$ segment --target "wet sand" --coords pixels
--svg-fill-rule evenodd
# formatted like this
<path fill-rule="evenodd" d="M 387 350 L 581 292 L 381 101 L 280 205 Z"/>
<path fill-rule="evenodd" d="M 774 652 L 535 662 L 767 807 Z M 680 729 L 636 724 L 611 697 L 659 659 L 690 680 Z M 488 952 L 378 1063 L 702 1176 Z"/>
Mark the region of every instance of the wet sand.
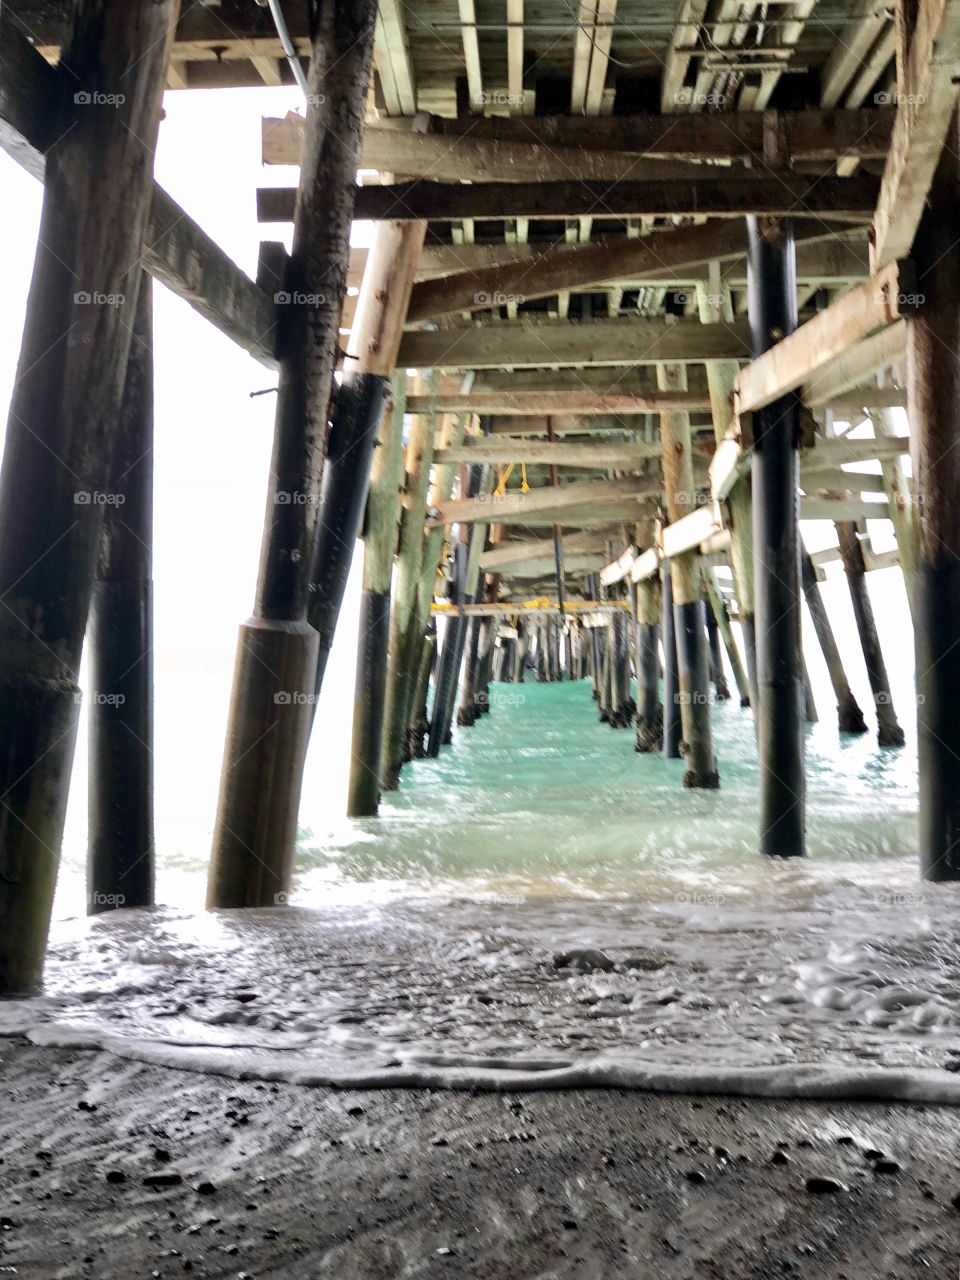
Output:
<path fill-rule="evenodd" d="M 229 1277 L 358 1280 L 457 1276 L 509 1280 L 693 1277 L 703 1280 L 838 1280 L 957 1275 L 960 1237 L 960 1109 L 896 1104 L 697 1098 L 612 1090 L 475 1094 L 434 1090 L 343 1091 L 231 1079 L 124 1061 L 104 1053 L 40 1048 L 15 1037 L 0 1042 L 4 1122 L 0 1147 L 0 1274 L 49 1278 Z M 821 1191 L 809 1179 L 833 1180 Z"/>

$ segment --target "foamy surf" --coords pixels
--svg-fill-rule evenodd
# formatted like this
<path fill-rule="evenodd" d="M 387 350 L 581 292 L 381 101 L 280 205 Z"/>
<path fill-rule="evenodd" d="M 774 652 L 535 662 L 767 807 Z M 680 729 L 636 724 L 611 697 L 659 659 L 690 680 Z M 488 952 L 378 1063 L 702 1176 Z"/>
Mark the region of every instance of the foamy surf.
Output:
<path fill-rule="evenodd" d="M 45 997 L 0 1005 L 0 1032 L 24 1034 L 37 1045 L 96 1050 L 160 1066 L 308 1086 L 434 1088 L 482 1090 L 617 1088 L 813 1099 L 866 1098 L 954 1104 L 960 1102 L 960 1012 L 956 913 L 949 893 L 924 902 L 893 894 L 878 909 L 876 892 L 835 887 L 820 893 L 781 898 L 776 912 L 702 900 L 594 902 L 536 899 L 501 902 L 405 900 L 365 908 L 287 909 L 197 915 L 127 911 L 69 924 L 51 949 Z"/>

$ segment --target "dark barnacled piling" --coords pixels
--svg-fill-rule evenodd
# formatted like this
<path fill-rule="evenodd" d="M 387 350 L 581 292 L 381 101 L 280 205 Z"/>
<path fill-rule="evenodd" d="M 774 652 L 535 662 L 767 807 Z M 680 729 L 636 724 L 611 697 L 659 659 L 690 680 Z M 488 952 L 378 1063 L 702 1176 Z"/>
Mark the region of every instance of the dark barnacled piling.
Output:
<path fill-rule="evenodd" d="M 760 766 L 760 843 L 763 854 L 796 857 L 805 853 L 805 787 L 803 733 L 803 677 L 801 647 L 798 479 L 799 398 L 792 393 L 755 412 L 753 419 L 754 447 L 752 473 L 758 755 Z M 748 297 L 753 357 L 759 357 L 796 328 L 796 287 L 795 248 L 791 229 L 785 222 L 749 217 L 748 224 Z"/>
<path fill-rule="evenodd" d="M 74 27 L 63 48 L 57 98 L 37 105 L 49 114 L 55 144 L 47 156 L 41 221 L 17 375 L 12 394 L 0 482 L 0 764 L 0 994 L 23 992 L 40 982 L 57 874 L 79 709 L 78 674 L 100 544 L 135 311 L 140 259 L 152 194 L 153 158 L 176 3 L 74 5 Z"/>
<path fill-rule="evenodd" d="M 662 591 L 663 698 L 662 741 L 664 755 L 672 760 L 680 758 L 680 746 L 682 734 L 680 708 L 680 696 L 678 674 L 671 571 L 669 562 L 664 560 L 661 571 Z"/>
<path fill-rule="evenodd" d="M 715 616 L 709 602 L 705 602 L 704 612 L 709 646 L 710 662 L 710 673 L 717 701 L 726 701 L 730 699 L 731 695 L 724 671 L 721 650 L 720 637 Z"/>
<path fill-rule="evenodd" d="M 278 307 L 280 370 L 271 472 L 254 615 L 240 631 L 207 895 L 210 907 L 261 906 L 284 900 L 291 879 L 301 782 L 316 689 L 318 636 L 307 618 L 317 499 L 337 350 L 341 305 L 345 291 L 354 198 L 376 13 L 374 0 L 336 0 L 319 11 L 312 47 L 310 83 L 291 256 L 285 281 L 291 304 Z M 380 378 L 364 379 L 345 396 L 358 416 L 384 391 Z"/>
<path fill-rule="evenodd" d="M 874 615 L 867 588 L 865 562 L 855 522 L 836 522 L 836 529 L 853 609 L 877 716 L 879 746 L 900 747 L 904 745 L 905 737 L 896 715 Z"/>
<path fill-rule="evenodd" d="M 89 711 L 90 744 L 88 824 L 87 909 L 89 915 L 118 907 L 148 907 L 154 900 L 153 685 L 153 586 L 152 582 L 153 488 L 153 363 L 152 280 L 142 271 L 113 461 L 111 490 L 117 500 L 106 508 L 99 566 L 92 599 L 89 634 L 93 694 Z"/>
<path fill-rule="evenodd" d="M 916 317 L 908 319 L 907 354 L 913 478 L 916 490 L 917 556 L 913 592 L 918 706 L 919 802 L 921 870 L 927 880 L 960 880 L 960 788 L 957 784 L 957 762 L 960 758 L 960 521 L 960 315 L 960 171 L 955 117 L 913 249 L 918 289 L 925 300 Z"/>
<path fill-rule="evenodd" d="M 816 569 L 808 552 L 801 546 L 801 563 L 802 585 L 812 623 L 820 645 L 837 702 L 838 727 L 840 732 L 859 734 L 867 733 L 867 726 L 861 709 L 849 685 L 817 578 Z"/>

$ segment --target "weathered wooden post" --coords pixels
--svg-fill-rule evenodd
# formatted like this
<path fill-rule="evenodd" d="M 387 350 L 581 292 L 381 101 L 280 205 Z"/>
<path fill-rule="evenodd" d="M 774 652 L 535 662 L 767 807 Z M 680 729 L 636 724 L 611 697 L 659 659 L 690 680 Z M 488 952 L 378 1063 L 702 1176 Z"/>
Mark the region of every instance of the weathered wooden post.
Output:
<path fill-rule="evenodd" d="M 168 54 L 178 7 L 175 0 L 139 5 L 78 4 L 61 60 L 58 101 L 43 104 L 55 117 L 55 144 L 47 155 L 42 213 L 17 375 L 11 400 L 0 484 L 0 790 L 0 994 L 26 992 L 40 981 L 55 889 L 79 710 L 78 674 L 111 480 L 113 456 L 134 319 L 141 252 L 151 204 L 153 163 Z"/>
<path fill-rule="evenodd" d="M 366 506 L 370 476 L 387 388 L 396 360 L 414 278 L 426 230 L 426 222 L 378 222 L 365 267 L 328 438 L 320 488 L 312 558 L 308 620 L 319 636 L 316 693 L 320 691 Z M 373 625 L 385 650 L 388 632 L 389 601 L 372 597 L 383 594 L 365 585 L 372 580 L 383 583 L 384 538 L 379 538 L 377 571 L 365 558 L 364 587 L 361 602 L 361 630 Z M 369 808 L 369 790 L 360 803 Z"/>
<path fill-rule="evenodd" d="M 422 643 L 421 653 L 413 693 L 413 712 L 407 736 L 406 753 L 410 760 L 423 758 L 425 754 L 424 744 L 429 727 L 427 712 L 427 699 L 431 672 L 435 669 L 437 658 L 437 630 L 435 622 L 431 619 Z"/>
<path fill-rule="evenodd" d="M 804 715 L 806 724 L 816 724 L 819 719 L 814 696 L 812 684 L 806 664 L 803 658 Z"/>
<path fill-rule="evenodd" d="M 153 768 L 153 590 L 152 578 L 153 512 L 153 359 L 152 278 L 141 271 L 131 347 L 126 369 L 117 442 L 114 449 L 111 489 L 113 501 L 106 507 L 100 556 L 88 627 L 93 694 L 89 714 L 87 909 L 90 915 L 118 907 L 139 907 L 153 905 L 155 864 Z"/>
<path fill-rule="evenodd" d="M 461 639 L 466 626 L 466 618 L 461 609 L 467 601 L 467 562 L 469 554 L 469 543 L 458 539 L 454 548 L 451 582 L 451 602 L 458 612 L 448 615 L 440 656 L 427 744 L 427 757 L 436 758 L 445 740 L 455 701 L 462 649 Z"/>
<path fill-rule="evenodd" d="M 677 662 L 675 616 L 673 601 L 671 563 L 664 559 L 661 569 L 661 591 L 662 617 L 661 630 L 663 653 L 663 723 L 662 746 L 665 757 L 669 759 L 679 759 L 681 755 L 680 746 L 682 734 L 679 681 Z"/>
<path fill-rule="evenodd" d="M 284 901 L 291 880 L 302 773 L 315 700 L 318 636 L 306 618 L 316 510 L 348 260 L 350 234 L 376 11 L 375 0 L 337 0 L 320 10 L 313 42 L 299 188 L 294 217 L 293 247 L 278 315 L 279 381 L 271 472 L 254 616 L 241 626 L 206 902 L 212 907 L 260 906 Z"/>
<path fill-rule="evenodd" d="M 756 681 L 751 490 L 751 476 L 747 473 L 740 477 L 727 497 L 726 502 L 731 539 L 731 564 L 745 654 L 750 691 L 755 692 Z M 731 422 L 733 392 L 738 373 L 737 361 L 707 361 L 706 368 L 715 438 L 718 444 L 723 438 Z M 717 260 L 709 264 L 709 281 L 697 285 L 698 313 L 702 323 L 733 322 L 734 314 L 730 289 L 722 284 L 721 265 Z"/>
<path fill-rule="evenodd" d="M 643 753 L 659 751 L 663 744 L 663 707 L 660 701 L 659 682 L 660 659 L 659 654 L 661 598 L 659 576 L 654 575 L 638 583 L 638 681 L 636 731 L 636 751 Z"/>
<path fill-rule="evenodd" d="M 712 744 L 708 654 L 701 601 L 700 555 L 696 549 L 674 557 L 671 564 L 671 579 L 684 758 L 686 763 L 683 785 L 688 788 L 716 789 L 720 783 Z M 665 412 L 660 415 L 665 500 L 669 522 L 676 522 L 693 511 L 696 498 L 694 481 L 689 412 Z M 686 390 L 686 366 L 658 364 L 657 369 L 658 387 L 663 390 Z"/>
<path fill-rule="evenodd" d="M 750 705 L 750 687 L 747 674 L 734 635 L 724 599 L 717 584 L 713 570 L 709 565 L 703 564 L 703 577 L 708 609 L 712 614 L 725 648 L 734 676 L 742 708 Z"/>
<path fill-rule="evenodd" d="M 816 569 L 808 552 L 801 546 L 801 565 L 802 585 L 811 619 L 826 664 L 837 703 L 838 728 L 841 733 L 866 734 L 867 728 L 862 711 L 850 687 L 818 583 Z"/>
<path fill-rule="evenodd" d="M 757 727 L 760 770 L 760 844 L 763 854 L 785 857 L 805 854 L 805 790 L 803 724 L 803 680 L 801 646 L 798 479 L 799 397 L 792 392 L 753 414 L 752 490 L 756 635 Z M 749 217 L 748 224 L 748 301 L 753 357 L 758 358 L 796 328 L 796 275 L 794 237 L 788 223 Z"/>
<path fill-rule="evenodd" d="M 716 619 L 709 601 L 704 600 L 704 613 L 708 640 L 710 660 L 710 676 L 714 689 L 715 696 L 718 701 L 728 701 L 731 696 L 723 666 L 719 632 Z"/>
<path fill-rule="evenodd" d="M 384 415 L 382 430 L 375 411 L 364 421 L 350 421 L 353 430 L 337 432 L 345 423 L 338 413 L 331 431 L 320 502 L 315 547 L 315 593 L 308 616 L 320 635 L 317 682 L 319 692 L 363 516 L 367 510 L 353 727 L 353 741 L 347 811 L 349 816 L 375 815 L 378 806 L 389 639 L 392 576 L 399 498 L 399 466 L 402 455 L 402 407 L 398 415 Z M 396 361 L 411 290 L 426 230 L 425 222 L 380 222 L 366 264 L 348 347 L 340 393 L 385 383 Z M 377 397 L 375 392 L 359 396 L 373 410 Z M 376 451 L 378 429 L 383 447 Z"/>
<path fill-rule="evenodd" d="M 371 471 L 364 542 L 364 560 L 353 722 L 353 740 L 347 812 L 349 816 L 375 815 L 379 802 L 384 706 L 386 691 L 391 586 L 403 467 L 402 433 L 405 401 L 405 373 L 400 369 L 394 372 L 392 404 L 382 423 L 380 445 L 375 453 Z"/>
<path fill-rule="evenodd" d="M 907 342 L 908 393 L 913 481 L 915 493 L 916 559 L 913 594 L 918 712 L 920 856 L 923 877 L 936 881 L 960 880 L 960 788 L 957 784 L 957 763 L 960 755 L 960 646 L 957 642 L 960 622 L 960 418 L 956 409 L 960 401 L 960 252 L 958 142 L 955 118 L 913 247 L 918 289 L 925 300 L 917 315 L 908 319 Z"/>
<path fill-rule="evenodd" d="M 864 557 L 855 522 L 835 522 L 843 563 L 859 637 L 876 710 L 878 729 L 878 744 L 882 746 L 902 747 L 906 740 L 896 715 L 874 615 L 867 588 Z"/>

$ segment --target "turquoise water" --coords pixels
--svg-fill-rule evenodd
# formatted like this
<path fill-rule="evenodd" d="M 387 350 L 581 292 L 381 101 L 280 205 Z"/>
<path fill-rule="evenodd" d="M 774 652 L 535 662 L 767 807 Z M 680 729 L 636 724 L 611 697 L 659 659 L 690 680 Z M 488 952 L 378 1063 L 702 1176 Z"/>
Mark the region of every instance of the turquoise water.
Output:
<path fill-rule="evenodd" d="M 773 864 L 757 855 L 757 766 L 751 713 L 734 702 L 714 704 L 714 733 L 721 778 L 720 792 L 684 791 L 682 762 L 635 753 L 633 730 L 613 730 L 599 722 L 588 682 L 545 684 L 493 685 L 491 713 L 470 729 L 455 731 L 455 743 L 436 760 L 415 761 L 404 770 L 400 791 L 385 797 L 379 819 L 345 823 L 303 840 L 296 899 L 308 904 L 356 888 L 357 897 L 428 890 L 499 896 L 672 896 L 686 888 L 695 893 L 752 894 L 767 886 L 914 877 L 916 798 L 915 753 L 878 749 L 873 734 L 839 740 L 830 708 L 823 704 L 824 722 L 807 730 L 808 858 L 803 863 Z"/>

